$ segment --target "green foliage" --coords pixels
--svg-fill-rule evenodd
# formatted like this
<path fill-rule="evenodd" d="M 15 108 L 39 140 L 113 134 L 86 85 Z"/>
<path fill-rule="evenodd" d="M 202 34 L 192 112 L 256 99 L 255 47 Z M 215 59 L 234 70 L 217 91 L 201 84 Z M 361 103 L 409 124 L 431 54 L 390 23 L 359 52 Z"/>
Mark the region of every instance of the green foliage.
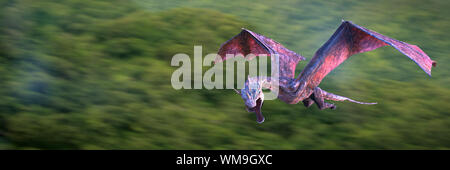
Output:
<path fill-rule="evenodd" d="M 257 3 L 252 1 L 142 1 L 101 0 L 83 1 L 71 0 L 57 1 L 5 0 L 0 3 L 0 149 L 450 149 L 450 105 L 449 70 L 445 65 L 450 64 L 450 60 L 444 57 L 448 54 L 450 24 L 447 20 L 449 2 L 436 0 L 428 2 L 404 0 L 386 1 L 355 1 L 345 0 L 322 2 L 310 0 L 300 1 L 273 1 L 265 0 Z M 407 58 L 392 48 L 384 48 L 352 57 L 324 79 L 321 87 L 327 91 L 364 101 L 377 101 L 379 105 L 367 106 L 344 102 L 337 103 L 339 109 L 320 111 L 316 108 L 305 108 L 301 105 L 289 105 L 277 100 L 265 102 L 263 109 L 267 121 L 261 125 L 256 124 L 254 115 L 245 111 L 242 99 L 231 90 L 174 90 L 170 83 L 171 74 L 176 68 L 170 66 L 171 57 L 179 52 L 193 56 L 193 45 L 203 45 L 203 55 L 216 52 L 220 44 L 236 34 L 244 27 L 268 36 L 310 59 L 314 53 L 329 37 L 337 27 L 342 17 L 391 37 L 418 45 L 438 63 L 431 79 Z M 303 61 L 297 67 L 297 74 L 308 63 Z M 392 4 L 402 4 L 393 11 Z"/>

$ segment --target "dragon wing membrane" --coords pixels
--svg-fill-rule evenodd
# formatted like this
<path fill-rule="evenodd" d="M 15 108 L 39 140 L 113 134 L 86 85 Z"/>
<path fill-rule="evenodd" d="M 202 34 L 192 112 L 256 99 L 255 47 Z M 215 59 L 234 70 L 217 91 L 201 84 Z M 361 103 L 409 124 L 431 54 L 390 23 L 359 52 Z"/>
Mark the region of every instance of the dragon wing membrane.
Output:
<path fill-rule="evenodd" d="M 380 47 L 388 45 L 392 46 L 418 64 L 427 74 L 431 76 L 431 68 L 437 64 L 427 56 L 418 46 L 405 43 L 388 37 L 354 24 L 349 21 L 343 21 L 341 25 L 327 42 L 318 50 L 313 58 L 307 65 L 297 79 L 302 82 L 305 82 L 308 86 L 313 88 L 318 86 L 322 80 L 328 73 L 354 54 L 370 51 Z"/>
<path fill-rule="evenodd" d="M 279 43 L 271 39 L 261 35 L 255 33 L 247 29 L 243 29 L 239 34 L 234 37 L 223 44 L 220 48 L 218 53 L 221 57 L 222 61 L 229 59 L 225 54 L 241 55 L 246 56 L 249 54 L 253 54 L 256 56 L 260 55 L 264 55 L 271 56 L 271 61 L 274 62 L 273 54 L 279 54 L 279 73 L 280 77 L 285 77 L 294 78 L 295 74 L 295 69 L 298 62 L 305 59 L 305 58 L 286 48 Z M 247 58 L 248 60 L 253 59 L 251 58 Z"/>

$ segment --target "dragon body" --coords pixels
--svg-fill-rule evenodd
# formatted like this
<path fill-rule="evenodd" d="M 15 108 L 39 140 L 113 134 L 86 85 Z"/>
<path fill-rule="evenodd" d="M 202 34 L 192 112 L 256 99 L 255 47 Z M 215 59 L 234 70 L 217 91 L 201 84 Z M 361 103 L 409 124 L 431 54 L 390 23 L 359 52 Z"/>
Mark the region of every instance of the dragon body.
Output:
<path fill-rule="evenodd" d="M 226 54 L 241 55 L 247 56 L 249 54 L 259 55 L 264 54 L 272 57 L 272 63 L 274 60 L 274 56 L 278 56 L 279 69 L 278 86 L 279 84 L 278 99 L 290 104 L 295 104 L 302 102 L 307 108 L 316 103 L 319 109 L 336 108 L 334 104 L 325 102 L 325 100 L 342 101 L 348 101 L 360 104 L 377 104 L 361 102 L 325 91 L 318 87 L 323 78 L 331 71 L 338 66 L 352 55 L 373 50 L 380 47 L 390 45 L 411 59 L 423 69 L 427 74 L 431 76 L 431 68 L 437 64 L 427 56 L 418 46 L 409 44 L 390 38 L 378 33 L 355 24 L 349 21 L 342 21 L 340 26 L 326 43 L 316 51 L 315 55 L 295 79 L 295 68 L 299 61 L 305 60 L 305 58 L 286 48 L 279 43 L 271 39 L 248 30 L 244 29 L 240 33 L 223 44 L 218 53 L 222 60 L 221 61 L 228 59 Z M 263 88 L 268 89 L 272 88 L 271 77 L 267 77 L 258 76 L 248 78 L 243 88 L 238 92 L 244 100 L 247 111 L 251 112 L 255 112 L 258 123 L 262 123 L 265 119 L 262 114 L 261 109 L 264 99 Z"/>

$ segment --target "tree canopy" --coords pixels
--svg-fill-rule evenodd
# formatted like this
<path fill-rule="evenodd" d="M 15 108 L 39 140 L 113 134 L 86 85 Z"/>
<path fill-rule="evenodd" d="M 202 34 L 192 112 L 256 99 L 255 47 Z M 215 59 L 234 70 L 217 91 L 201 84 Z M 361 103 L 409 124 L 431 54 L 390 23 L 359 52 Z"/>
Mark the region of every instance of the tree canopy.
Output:
<path fill-rule="evenodd" d="M 448 21 L 450 2 L 437 0 L 428 2 L 404 0 L 384 1 L 358 1 L 342 0 L 330 2 L 322 2 L 310 0 L 298 1 L 291 0 L 279 2 L 265 0 L 258 3 L 251 1 L 141 1 L 101 0 L 82 1 L 72 0 L 53 1 L 49 0 L 0 0 L 0 149 L 450 149 L 450 143 L 450 84 L 448 64 L 450 25 Z M 186 53 L 192 57 L 194 45 L 203 45 L 203 55 L 216 52 L 222 43 L 238 33 L 244 27 L 267 36 L 304 56 L 309 60 L 317 49 L 328 39 L 343 18 L 396 39 L 420 46 L 438 65 L 433 71 L 432 79 L 395 49 L 385 47 L 374 51 L 354 56 L 328 75 L 320 86 L 325 90 L 362 101 L 377 101 L 379 105 L 367 106 L 344 102 L 337 103 L 338 109 L 319 111 L 316 107 L 306 108 L 302 105 L 288 105 L 278 100 L 266 101 L 263 107 L 266 122 L 260 125 L 256 123 L 254 114 L 246 112 L 242 99 L 231 90 L 174 90 L 170 83 L 171 74 L 176 68 L 170 66 L 171 57 L 178 53 Z M 297 67 L 297 75 L 308 61 L 303 61 Z M 394 4 L 401 4 L 392 10 Z"/>

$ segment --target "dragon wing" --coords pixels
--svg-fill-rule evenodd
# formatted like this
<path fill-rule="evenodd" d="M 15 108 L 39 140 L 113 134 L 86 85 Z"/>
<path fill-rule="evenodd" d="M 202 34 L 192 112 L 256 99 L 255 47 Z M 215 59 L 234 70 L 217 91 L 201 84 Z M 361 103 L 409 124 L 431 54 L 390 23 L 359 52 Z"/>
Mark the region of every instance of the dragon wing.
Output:
<path fill-rule="evenodd" d="M 408 44 L 404 42 L 393 39 L 355 24 L 349 21 L 344 21 L 332 36 L 315 54 L 311 61 L 307 65 L 298 77 L 296 81 L 304 82 L 307 86 L 312 88 L 317 87 L 325 76 L 332 70 L 338 66 L 352 55 L 365 52 L 370 51 L 383 46 L 390 45 L 414 61 L 431 77 L 431 68 L 437 64 L 432 60 L 417 46 Z"/>
<path fill-rule="evenodd" d="M 305 59 L 305 58 L 286 48 L 279 43 L 271 39 L 253 32 L 244 28 L 240 33 L 224 43 L 220 48 L 218 53 L 221 57 L 222 60 L 218 61 L 223 61 L 230 58 L 227 58 L 226 54 L 241 55 L 246 56 L 249 54 L 254 54 L 254 56 L 263 55 L 271 56 L 272 64 L 274 61 L 273 54 L 278 54 L 279 58 L 279 77 L 285 77 L 294 78 L 295 74 L 295 69 L 298 62 Z M 250 60 L 253 58 L 248 58 L 246 59 Z"/>

